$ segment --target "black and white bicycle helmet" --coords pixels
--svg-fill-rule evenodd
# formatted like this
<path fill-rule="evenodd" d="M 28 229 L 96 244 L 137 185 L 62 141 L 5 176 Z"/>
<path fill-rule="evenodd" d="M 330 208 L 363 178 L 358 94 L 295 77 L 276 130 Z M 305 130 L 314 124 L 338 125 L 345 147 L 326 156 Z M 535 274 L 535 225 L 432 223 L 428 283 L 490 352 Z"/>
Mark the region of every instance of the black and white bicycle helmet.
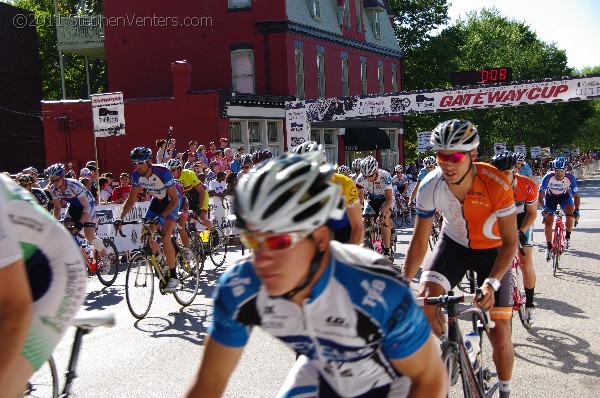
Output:
<path fill-rule="evenodd" d="M 526 157 L 526 154 L 521 152 L 517 152 L 516 154 L 517 158 L 517 162 L 524 162 Z"/>
<path fill-rule="evenodd" d="M 492 159 L 491 164 L 501 171 L 505 171 L 513 169 L 516 165 L 517 159 L 517 154 L 511 151 L 506 150 L 498 153 Z"/>
<path fill-rule="evenodd" d="M 26 186 L 31 185 L 35 183 L 35 180 L 32 174 L 30 174 L 22 173 L 18 175 L 16 179 L 20 186 Z"/>
<path fill-rule="evenodd" d="M 364 177 L 368 177 L 373 175 L 378 171 L 379 167 L 377 160 L 372 156 L 367 156 L 366 158 L 362 159 L 360 168 L 361 172 Z"/>
<path fill-rule="evenodd" d="M 240 159 L 240 164 L 243 166 L 247 166 L 245 165 L 251 166 L 253 163 L 252 154 L 247 153 L 247 154 L 242 155 Z"/>
<path fill-rule="evenodd" d="M 431 156 L 426 156 L 423 161 L 423 165 L 426 167 L 435 167 L 437 164 L 435 157 Z"/>
<path fill-rule="evenodd" d="M 354 159 L 351 165 L 352 170 L 360 170 L 360 167 L 362 159 L 361 158 L 358 158 Z"/>
<path fill-rule="evenodd" d="M 148 161 L 150 160 L 152 156 L 152 152 L 150 148 L 146 147 L 136 147 L 131 151 L 130 155 L 130 159 L 133 161 Z"/>
<path fill-rule="evenodd" d="M 447 150 L 469 151 L 475 149 L 479 146 L 480 141 L 477 129 L 473 125 L 470 121 L 466 120 L 452 119 L 438 124 L 431 134 L 430 141 L 434 151 Z"/>
<path fill-rule="evenodd" d="M 349 167 L 345 165 L 342 165 L 338 167 L 337 172 L 340 174 L 347 176 L 351 173 L 351 171 Z"/>
<path fill-rule="evenodd" d="M 46 169 L 46 174 L 48 178 L 59 177 L 61 177 L 65 175 L 65 165 L 61 163 L 57 163 L 50 166 Z"/>
<path fill-rule="evenodd" d="M 183 167 L 182 163 L 179 159 L 175 158 L 169 160 L 166 165 L 170 170 L 181 168 Z"/>
<path fill-rule="evenodd" d="M 316 162 L 320 164 L 326 160 L 325 153 L 323 145 L 319 144 L 314 141 L 307 141 L 302 144 L 293 148 L 292 151 L 293 152 L 300 155 L 308 156 L 311 160 Z"/>
<path fill-rule="evenodd" d="M 394 170 L 396 173 L 399 172 L 403 172 L 404 170 L 402 165 L 396 165 L 394 169 Z"/>
<path fill-rule="evenodd" d="M 314 229 L 326 224 L 329 219 L 341 219 L 345 211 L 344 199 L 339 186 L 331 181 L 333 170 L 332 165 L 315 163 L 304 157 L 293 153 L 282 155 L 266 162 L 250 172 L 249 177 L 240 180 L 236 189 L 235 206 L 236 224 L 243 229 L 281 233 Z"/>

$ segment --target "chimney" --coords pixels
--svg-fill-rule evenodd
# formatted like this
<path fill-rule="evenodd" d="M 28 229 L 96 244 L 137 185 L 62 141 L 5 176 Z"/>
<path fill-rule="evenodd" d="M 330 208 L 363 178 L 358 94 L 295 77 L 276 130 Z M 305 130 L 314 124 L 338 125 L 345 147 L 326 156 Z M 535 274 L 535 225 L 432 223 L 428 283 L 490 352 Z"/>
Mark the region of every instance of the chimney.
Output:
<path fill-rule="evenodd" d="M 192 66 L 185 59 L 180 61 L 176 61 L 171 65 L 171 69 L 173 81 L 173 93 L 174 97 L 187 94 L 191 89 L 191 75 L 193 71 Z"/>

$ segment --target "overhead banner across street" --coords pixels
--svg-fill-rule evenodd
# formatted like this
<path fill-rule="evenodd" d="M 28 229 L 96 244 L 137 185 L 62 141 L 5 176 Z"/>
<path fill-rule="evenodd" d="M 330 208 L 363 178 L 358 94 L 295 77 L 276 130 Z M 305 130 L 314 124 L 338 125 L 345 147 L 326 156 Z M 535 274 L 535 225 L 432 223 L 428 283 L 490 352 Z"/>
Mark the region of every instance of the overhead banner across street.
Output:
<path fill-rule="evenodd" d="M 542 104 L 600 98 L 600 75 L 585 75 L 572 77 L 550 78 L 520 83 L 491 85 L 450 89 L 442 89 L 426 90 L 395 94 L 343 97 L 286 102 L 286 125 L 288 137 L 288 148 L 308 140 L 310 124 L 315 121 L 330 121 L 352 119 L 369 119 L 379 117 L 473 109 Z"/>

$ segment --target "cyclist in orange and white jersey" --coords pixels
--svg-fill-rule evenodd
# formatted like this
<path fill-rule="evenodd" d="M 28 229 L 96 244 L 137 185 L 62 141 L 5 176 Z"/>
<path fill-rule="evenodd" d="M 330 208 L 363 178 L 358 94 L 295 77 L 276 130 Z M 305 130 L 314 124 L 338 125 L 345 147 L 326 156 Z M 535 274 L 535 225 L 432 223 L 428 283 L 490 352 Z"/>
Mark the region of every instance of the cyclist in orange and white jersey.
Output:
<path fill-rule="evenodd" d="M 404 271 L 410 280 L 414 277 L 425 256 L 436 209 L 444 216 L 442 235 L 422 273 L 418 294 L 422 297 L 432 297 L 442 295 L 453 289 L 463 278 L 468 270 L 475 270 L 483 295 L 476 303 L 490 312 L 497 325 L 488 332 L 493 350 L 493 358 L 498 372 L 500 397 L 507 398 L 510 394 L 514 354 L 511 336 L 512 295 L 509 270 L 517 248 L 517 228 L 513 192 L 506 176 L 489 164 L 475 162 L 479 140 L 477 129 L 468 121 L 454 119 L 439 124 L 431 134 L 431 143 L 438 159 L 439 167 L 428 174 L 421 183 L 416 198 L 417 211 L 413 235 L 406 256 Z M 443 324 L 434 308 L 423 307 L 435 334 L 441 335 Z"/>
<path fill-rule="evenodd" d="M 518 170 L 518 155 L 510 151 L 502 151 L 493 157 L 492 164 L 505 174 L 511 183 L 514 194 L 517 217 L 518 236 L 522 247 L 523 253 L 516 251 L 520 261 L 526 298 L 525 309 L 525 322 L 530 325 L 535 322 L 536 316 L 534 304 L 533 300 L 536 281 L 536 276 L 532 261 L 533 253 L 532 228 L 537 215 L 537 202 L 538 204 L 537 185 L 531 179 L 523 175 L 517 174 Z"/>

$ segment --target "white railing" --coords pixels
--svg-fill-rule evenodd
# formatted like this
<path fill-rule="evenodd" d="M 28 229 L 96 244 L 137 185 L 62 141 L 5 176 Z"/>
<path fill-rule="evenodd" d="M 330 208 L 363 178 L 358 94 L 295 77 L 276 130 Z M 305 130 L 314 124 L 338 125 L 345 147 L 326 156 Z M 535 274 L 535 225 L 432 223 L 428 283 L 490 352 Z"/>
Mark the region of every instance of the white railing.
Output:
<path fill-rule="evenodd" d="M 91 15 L 87 16 L 57 16 L 57 33 L 59 45 L 71 45 L 97 43 L 104 43 L 103 19 L 102 15 Z"/>

